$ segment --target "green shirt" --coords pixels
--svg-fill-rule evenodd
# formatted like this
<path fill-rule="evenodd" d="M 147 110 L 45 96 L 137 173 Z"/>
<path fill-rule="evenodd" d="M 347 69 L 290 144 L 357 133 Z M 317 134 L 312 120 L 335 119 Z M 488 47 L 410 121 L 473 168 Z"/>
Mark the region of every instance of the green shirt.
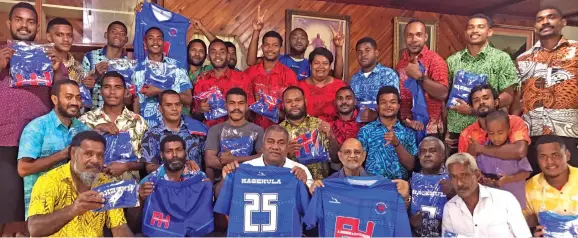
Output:
<path fill-rule="evenodd" d="M 477 56 L 471 56 L 467 48 L 456 53 L 447 58 L 450 85 L 453 84 L 454 74 L 461 69 L 472 73 L 489 75 L 487 83 L 499 92 L 513 85 L 518 85 L 519 81 L 514 63 L 510 56 L 506 53 L 490 46 L 486 45 Z M 460 133 L 468 126 L 476 121 L 476 116 L 463 115 L 453 110 L 448 110 L 447 123 L 448 131 L 454 133 Z"/>
<path fill-rule="evenodd" d="M 189 75 L 191 82 L 194 88 L 194 86 L 197 80 L 197 77 L 202 73 L 213 69 L 213 66 L 211 65 L 204 65 L 200 67 L 199 67 L 195 72 L 189 71 Z"/>

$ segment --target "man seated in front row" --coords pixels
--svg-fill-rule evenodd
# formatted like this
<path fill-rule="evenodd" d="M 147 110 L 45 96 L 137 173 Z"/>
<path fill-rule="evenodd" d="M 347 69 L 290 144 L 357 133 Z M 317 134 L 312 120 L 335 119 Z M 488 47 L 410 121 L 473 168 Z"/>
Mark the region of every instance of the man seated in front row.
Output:
<path fill-rule="evenodd" d="M 129 237 L 133 235 L 126 222 L 122 209 L 115 209 L 104 212 L 93 212 L 93 210 L 104 206 L 104 197 L 90 188 L 109 182 L 108 178 L 100 172 L 103 166 L 106 141 L 101 135 L 93 131 L 84 131 L 74 136 L 71 142 L 69 155 L 71 160 L 66 164 L 50 171 L 38 179 L 33 189 L 29 210 L 28 227 L 31 236 L 37 237 L 44 236 L 67 237 L 102 237 L 104 225 L 111 229 L 113 237 Z"/>

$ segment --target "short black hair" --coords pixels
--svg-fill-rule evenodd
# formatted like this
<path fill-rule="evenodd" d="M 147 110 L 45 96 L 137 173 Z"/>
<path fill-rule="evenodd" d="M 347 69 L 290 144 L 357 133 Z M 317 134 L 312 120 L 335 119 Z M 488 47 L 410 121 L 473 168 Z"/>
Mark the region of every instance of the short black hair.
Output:
<path fill-rule="evenodd" d="M 560 16 L 561 17 L 563 18 L 564 16 L 562 12 L 558 7 L 550 5 L 551 6 L 544 6 L 539 9 L 536 13 L 535 15 L 536 15 L 541 12 L 545 10 L 555 10 Z"/>
<path fill-rule="evenodd" d="M 237 49 L 234 43 L 233 43 L 229 41 L 225 41 L 224 43 L 227 48 L 234 48 L 235 50 Z"/>
<path fill-rule="evenodd" d="M 262 39 L 262 43 L 264 43 L 265 39 L 266 38 L 270 38 L 270 37 L 278 39 L 281 46 L 283 45 L 283 39 L 281 35 L 278 32 L 274 31 L 269 31 L 264 34 Z"/>
<path fill-rule="evenodd" d="M 145 31 L 144 37 L 145 36 L 146 38 L 146 36 L 150 31 L 157 30 L 160 32 L 162 37 L 164 38 L 164 34 L 162 30 L 160 28 L 156 27 L 151 27 L 149 28 Z"/>
<path fill-rule="evenodd" d="M 48 22 L 47 27 L 46 33 L 47 32 L 54 26 L 57 25 L 67 25 L 71 27 L 71 28 L 73 27 L 72 25 L 67 19 L 59 17 L 56 17 Z"/>
<path fill-rule="evenodd" d="M 75 81 L 68 79 L 64 79 L 66 80 L 60 80 L 54 81 L 53 85 L 52 83 L 51 94 L 53 96 L 58 96 L 60 92 L 62 86 L 67 85 L 73 85 L 79 88 L 78 83 L 75 82 Z"/>
<path fill-rule="evenodd" d="M 290 33 L 290 35 L 294 33 L 294 32 L 301 31 L 304 33 L 305 33 L 306 37 L 308 35 L 306 31 L 302 28 L 297 28 L 293 29 Z"/>
<path fill-rule="evenodd" d="M 230 89 L 226 92 L 226 99 L 228 102 L 228 96 L 231 95 L 237 95 L 244 96 L 246 101 L 247 99 L 247 94 L 243 89 L 236 87 L 234 87 Z"/>
<path fill-rule="evenodd" d="M 358 48 L 361 44 L 368 43 L 374 48 L 376 49 L 377 48 L 377 44 L 375 40 L 373 38 L 369 37 L 363 37 L 363 38 L 357 41 L 356 45 L 356 49 L 358 49 Z"/>
<path fill-rule="evenodd" d="M 339 88 L 336 92 L 336 96 L 334 97 L 338 97 L 337 96 L 341 91 L 345 91 L 346 90 L 351 92 L 355 95 L 354 91 L 353 90 L 350 86 L 346 86 Z"/>
<path fill-rule="evenodd" d="M 118 21 L 114 21 L 110 23 L 107 27 L 107 32 L 111 30 L 109 29 L 111 29 L 113 25 L 118 25 L 122 26 L 127 33 L 128 33 L 128 30 L 126 26 L 123 22 Z"/>
<path fill-rule="evenodd" d="M 27 9 L 31 11 L 35 14 L 35 20 L 39 21 L 38 20 L 38 14 L 35 8 L 30 3 L 26 2 L 20 2 L 12 6 L 11 10 L 10 8 L 8 19 L 10 19 L 11 21 L 14 11 L 19 8 Z"/>
<path fill-rule="evenodd" d="M 123 75 L 119 73 L 116 71 L 106 71 L 101 77 L 101 82 L 104 83 L 104 79 L 108 77 L 113 77 L 121 79 L 123 87 L 126 88 L 126 81 Z"/>
<path fill-rule="evenodd" d="M 493 99 L 496 100 L 499 98 L 499 94 L 491 85 L 487 84 L 479 84 L 481 85 L 476 85 L 476 86 L 472 88 L 468 97 L 469 97 L 470 104 L 474 102 L 472 100 L 474 92 L 475 93 L 484 90 L 490 90 L 492 93 Z"/>
<path fill-rule="evenodd" d="M 481 19 L 485 19 L 487 22 L 488 28 L 492 28 L 494 25 L 493 20 L 488 16 L 484 14 L 480 13 L 476 14 L 475 14 L 468 18 L 467 24 L 468 24 L 470 20 L 478 18 Z"/>
<path fill-rule="evenodd" d="M 398 102 L 401 103 L 400 94 L 397 88 L 396 88 L 392 86 L 384 86 L 379 89 L 376 99 L 376 103 L 379 104 L 379 99 L 381 95 L 388 94 L 395 94 L 397 97 Z"/>
<path fill-rule="evenodd" d="M 180 97 L 180 94 L 177 92 L 173 90 L 166 90 L 162 92 L 158 95 L 159 106 L 160 105 L 162 105 L 162 101 L 163 101 L 165 95 L 176 95 Z"/>
<path fill-rule="evenodd" d="M 204 49 L 206 55 L 207 51 L 207 46 L 205 42 L 200 39 L 194 39 L 190 41 L 187 46 L 187 52 L 191 50 L 190 49 L 194 43 L 198 43 L 202 45 Z"/>
<path fill-rule="evenodd" d="M 565 142 L 564 142 L 563 138 L 555 135 L 549 134 L 541 136 L 540 136 L 538 140 L 536 142 L 536 150 L 537 150 L 539 145 L 553 143 L 558 143 L 562 150 L 565 150 L 566 148 Z"/>
<path fill-rule="evenodd" d="M 424 25 L 425 28 L 426 26 L 426 25 L 423 21 L 416 18 L 412 18 L 412 20 L 411 18 L 405 26 L 404 29 L 404 34 L 405 32 L 406 31 L 408 26 L 411 24 L 416 23 L 420 23 Z M 426 33 L 427 35 L 427 32 Z"/>
<path fill-rule="evenodd" d="M 509 127 L 510 123 L 509 117 L 508 113 L 505 112 L 501 110 L 497 110 L 490 113 L 486 116 L 486 125 L 493 121 L 503 120 L 506 124 L 507 127 Z"/>
<path fill-rule="evenodd" d="M 313 61 L 313 60 L 315 57 L 315 56 L 319 55 L 323 56 L 328 59 L 330 65 L 331 64 L 332 64 L 334 59 L 333 56 L 332 52 L 327 49 L 324 47 L 318 47 L 311 51 L 309 55 L 309 61 L 311 65 Z"/>
<path fill-rule="evenodd" d="M 173 142 L 180 142 L 182 145 L 184 150 L 186 150 L 186 144 L 183 138 L 179 136 L 174 134 L 171 134 L 166 136 L 161 140 L 160 145 L 160 149 L 161 153 L 163 152 L 165 147 L 166 143 Z"/>
<path fill-rule="evenodd" d="M 288 87 L 284 90 L 282 94 L 281 99 L 283 99 L 286 93 L 287 92 L 291 90 L 297 90 L 301 92 L 304 97 L 305 97 L 305 93 L 304 93 L 303 89 L 297 86 L 290 86 Z"/>
<path fill-rule="evenodd" d="M 106 150 L 106 141 L 104 137 L 100 134 L 95 131 L 94 131 L 88 130 L 90 131 L 84 131 L 77 134 L 72 138 L 68 152 L 68 157 L 71 158 L 71 149 L 74 147 L 80 147 L 81 143 L 86 140 L 91 141 L 98 142 L 104 145 L 104 146 Z"/>
<path fill-rule="evenodd" d="M 222 43 L 225 47 L 226 48 L 227 46 L 225 42 L 223 40 L 219 39 L 215 39 L 211 41 L 209 45 L 209 47 L 210 49 L 213 44 Z"/>

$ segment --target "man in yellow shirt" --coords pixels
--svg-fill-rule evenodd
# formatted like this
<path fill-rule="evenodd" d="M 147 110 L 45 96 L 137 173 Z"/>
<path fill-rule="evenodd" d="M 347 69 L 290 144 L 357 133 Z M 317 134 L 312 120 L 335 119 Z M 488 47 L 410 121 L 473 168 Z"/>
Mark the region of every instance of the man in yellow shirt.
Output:
<path fill-rule="evenodd" d="M 44 236 L 67 237 L 102 237 L 104 225 L 111 229 L 113 236 L 118 237 L 128 237 L 133 235 L 126 222 L 122 208 L 101 212 L 93 212 L 92 210 L 105 206 L 103 196 L 90 189 L 110 181 L 100 172 L 103 166 L 106 141 L 101 135 L 93 131 L 86 131 L 78 134 L 72 139 L 69 152 L 70 162 L 52 170 L 40 177 L 33 188 L 29 210 L 28 228 L 31 236 L 36 237 Z"/>
<path fill-rule="evenodd" d="M 538 213 L 548 211 L 563 215 L 573 215 L 578 214 L 578 183 L 578 169 L 569 165 L 570 153 L 561 137 L 550 135 L 546 135 L 539 138 L 536 143 L 537 157 L 537 161 L 542 172 L 536 175 L 526 182 L 526 190 L 527 208 L 523 211 L 529 226 L 530 227 L 536 227 L 535 237 L 540 237 L 544 231 L 538 220 Z"/>

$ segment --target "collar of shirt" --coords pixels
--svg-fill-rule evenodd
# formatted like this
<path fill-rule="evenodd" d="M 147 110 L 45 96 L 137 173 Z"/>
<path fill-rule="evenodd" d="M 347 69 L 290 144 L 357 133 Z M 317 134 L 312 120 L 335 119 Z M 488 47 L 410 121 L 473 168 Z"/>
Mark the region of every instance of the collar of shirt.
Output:
<path fill-rule="evenodd" d="M 485 199 L 491 197 L 490 193 L 489 192 L 485 186 L 478 183 L 479 189 L 479 199 L 478 204 L 479 204 Z M 447 202 L 452 202 L 456 204 L 457 206 L 461 208 L 461 209 L 464 213 L 471 214 L 465 203 L 462 198 L 457 195 L 456 194 L 457 199 L 453 201 L 451 200 Z"/>
<path fill-rule="evenodd" d="M 181 117 L 179 125 L 179 130 L 185 129 L 187 128 L 185 122 L 184 123 L 184 119 L 181 115 Z M 164 131 L 167 131 L 172 132 L 172 130 L 165 125 L 164 120 L 161 120 L 160 122 L 160 126 L 162 127 Z"/>
<path fill-rule="evenodd" d="M 379 72 L 382 68 L 385 68 L 385 66 L 381 65 L 378 61 L 376 65 L 369 74 L 369 78 L 372 74 L 375 74 Z M 364 72 L 362 68 L 356 75 L 353 76 L 356 77 L 366 77 L 362 75 L 365 73 Z"/>
<path fill-rule="evenodd" d="M 200 75 L 203 72 L 210 70 L 212 66 L 210 65 L 204 65 L 198 68 L 193 72 L 189 67 L 189 73 L 191 76 L 191 77 L 195 76 L 195 77 Z"/>
<path fill-rule="evenodd" d="M 62 181 L 69 184 L 69 186 L 72 186 L 75 192 L 76 191 L 77 192 L 76 186 L 74 185 L 72 177 L 71 164 L 71 162 L 65 163 L 67 164 L 62 165 L 62 172 L 63 170 L 62 177 Z M 96 178 L 91 187 L 95 187 L 104 183 L 108 182 L 108 180 L 104 174 L 100 173 L 99 172 L 97 180 Z"/>
<path fill-rule="evenodd" d="M 355 108 L 351 117 L 347 120 L 343 120 L 340 116 L 339 114 L 335 115 L 333 119 L 335 121 L 350 122 L 355 120 L 358 114 L 358 110 L 359 109 Z"/>
<path fill-rule="evenodd" d="M 181 173 L 180 177 L 180 181 L 184 181 L 188 179 L 197 174 L 202 173 L 203 172 L 197 171 L 192 171 L 189 167 L 185 165 L 183 170 Z M 166 172 L 165 165 L 166 164 L 162 164 L 157 170 L 152 173 L 151 174 L 151 175 L 156 176 L 157 179 L 169 180 L 169 178 Z"/>
<path fill-rule="evenodd" d="M 345 174 L 345 172 L 343 168 L 341 169 L 337 172 L 338 174 L 337 173 L 337 178 L 343 178 L 348 177 Z M 360 172 L 359 176 L 369 176 L 368 174 L 363 167 L 360 167 Z"/>
<path fill-rule="evenodd" d="M 396 128 L 398 130 L 400 130 L 404 128 L 400 121 L 398 120 L 396 120 L 396 122 L 392 128 L 395 132 Z M 379 118 L 373 123 L 376 123 L 376 126 L 381 127 L 386 131 L 389 131 L 385 125 L 381 122 Z"/>
<path fill-rule="evenodd" d="M 106 58 L 107 48 L 106 44 L 100 51 L 101 55 Z M 124 49 L 121 54 L 121 57 L 119 58 L 126 58 L 128 57 L 126 52 Z"/>
<path fill-rule="evenodd" d="M 118 121 L 119 119 L 132 120 L 136 118 L 133 118 L 131 111 L 124 107 L 121 113 L 117 119 L 116 121 Z M 103 108 L 99 107 L 94 112 L 96 116 L 104 119 L 104 120 L 108 122 L 112 122 L 109 116 L 104 112 Z M 117 123 L 115 122 L 114 122 L 115 124 Z"/>
<path fill-rule="evenodd" d="M 560 47 L 569 45 L 569 42 L 567 38 L 563 37 L 562 36 L 560 40 L 555 47 L 551 50 L 546 49 L 541 46 L 541 42 L 538 40 L 533 47 L 533 51 L 544 50 L 551 51 L 555 51 L 559 49 Z"/>
<path fill-rule="evenodd" d="M 486 43 L 482 48 L 481 50 L 476 56 L 472 56 L 469 51 L 467 47 L 463 50 L 461 52 L 461 58 L 467 60 L 474 60 L 479 58 L 482 59 L 486 56 L 491 49 L 492 47 L 488 44 L 490 43 Z"/>
<path fill-rule="evenodd" d="M 569 194 L 575 194 L 578 192 L 576 191 L 563 191 L 572 187 L 567 185 L 572 184 L 577 184 L 578 182 L 578 168 L 568 165 L 569 173 L 568 180 L 560 190 L 560 188 L 556 188 L 550 185 L 545 178 L 543 172 L 539 174 L 538 181 L 538 183 L 541 184 L 542 189 L 543 187 L 543 192 L 544 192 L 549 189 L 558 190 L 561 192 L 569 192 Z"/>
<path fill-rule="evenodd" d="M 210 79 L 230 79 L 232 75 L 233 70 L 227 67 L 224 74 L 220 77 L 217 77 L 215 74 L 215 70 L 214 68 L 211 70 L 207 72 L 209 80 Z M 225 93 L 227 92 L 222 92 Z"/>
<path fill-rule="evenodd" d="M 269 73 L 269 74 L 273 74 L 282 75 L 284 70 L 280 61 L 277 61 L 277 62 L 273 68 Z M 265 70 L 264 66 L 264 62 L 260 63 L 259 63 L 256 68 L 259 74 L 263 75 L 267 75 L 268 74 Z"/>
<path fill-rule="evenodd" d="M 56 114 L 54 108 L 49 114 L 50 120 L 52 121 L 55 128 L 61 127 L 67 129 L 65 130 L 70 130 L 68 129 L 76 127 L 81 124 L 83 123 L 78 120 L 79 119 L 73 118 L 71 119 L 71 123 L 70 127 L 68 127 L 63 124 L 62 123 L 59 118 Z"/>
<path fill-rule="evenodd" d="M 290 127 L 294 127 L 298 128 L 302 125 L 306 124 L 310 121 L 312 117 L 311 116 L 307 114 L 305 118 L 300 124 L 296 125 L 291 123 L 291 121 L 286 118 L 285 121 L 287 121 L 287 125 Z"/>
<path fill-rule="evenodd" d="M 424 45 L 423 49 L 420 52 L 417 57 L 419 59 L 424 57 L 430 52 L 428 47 L 426 46 L 428 45 Z M 405 50 L 402 55 L 402 60 L 410 61 L 411 59 L 410 60 L 409 50 Z"/>

